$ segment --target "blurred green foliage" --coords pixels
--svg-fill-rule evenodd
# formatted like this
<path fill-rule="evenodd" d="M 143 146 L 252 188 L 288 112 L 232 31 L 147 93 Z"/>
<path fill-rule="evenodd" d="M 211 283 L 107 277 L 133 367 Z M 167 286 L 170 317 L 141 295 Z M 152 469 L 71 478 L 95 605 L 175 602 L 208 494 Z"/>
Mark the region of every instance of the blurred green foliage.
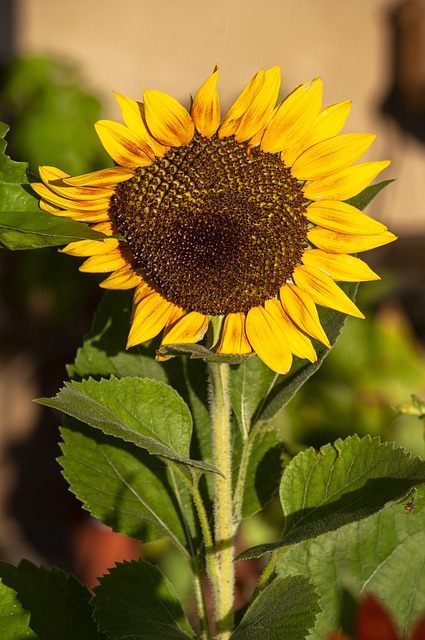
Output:
<path fill-rule="evenodd" d="M 43 57 L 20 57 L 12 61 L 0 74 L 0 119 L 11 126 L 7 136 L 7 153 L 12 159 L 27 162 L 31 173 L 38 174 L 38 167 L 43 164 L 57 167 L 73 175 L 82 174 L 112 165 L 112 161 L 101 145 L 94 128 L 94 122 L 102 117 L 102 101 L 86 89 L 80 73 L 70 65 L 55 59 Z M 96 286 L 100 277 L 88 278 L 78 272 L 78 263 L 75 259 L 51 249 L 20 253 L 2 252 L 0 267 L 0 284 L 8 305 L 24 314 L 29 310 L 30 316 L 33 312 L 41 309 L 44 316 L 54 317 L 63 325 L 70 325 L 87 312 L 87 307 L 91 298 L 101 298 Z"/>
<path fill-rule="evenodd" d="M 99 99 L 84 89 L 82 80 L 77 70 L 66 64 L 57 60 L 41 57 L 20 57 L 11 62 L 0 77 L 0 119 L 12 127 L 8 137 L 8 151 L 13 159 L 27 161 L 31 172 L 36 173 L 39 165 L 55 165 L 71 174 L 80 174 L 113 164 L 99 142 L 93 125 L 101 116 L 102 105 Z"/>

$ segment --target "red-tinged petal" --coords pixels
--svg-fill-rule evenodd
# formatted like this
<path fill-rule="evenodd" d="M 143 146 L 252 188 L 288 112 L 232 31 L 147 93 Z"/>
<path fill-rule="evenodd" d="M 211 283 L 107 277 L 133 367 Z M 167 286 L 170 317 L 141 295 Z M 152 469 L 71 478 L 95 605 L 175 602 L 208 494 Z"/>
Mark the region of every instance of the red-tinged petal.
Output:
<path fill-rule="evenodd" d="M 251 346 L 247 338 L 245 328 L 245 314 L 241 313 L 233 313 L 227 315 L 224 320 L 220 343 L 217 349 L 217 353 L 228 354 L 247 354 L 252 352 Z"/>
<path fill-rule="evenodd" d="M 145 106 L 145 115 L 148 128 L 152 135 L 163 145 L 177 147 L 189 144 L 193 137 L 195 129 L 194 123 L 190 115 L 184 107 L 176 100 L 167 94 L 156 90 L 148 90 L 143 93 L 143 98 Z"/>
<path fill-rule="evenodd" d="M 215 134 L 220 124 L 220 104 L 217 90 L 218 68 L 216 68 L 213 73 L 203 84 L 197 93 L 194 99 L 191 111 L 192 118 L 198 131 L 203 137 L 208 138 Z"/>
<path fill-rule="evenodd" d="M 103 146 L 112 159 L 120 165 L 124 167 L 137 168 L 137 167 L 150 165 L 154 160 L 154 155 L 152 149 L 130 130 L 122 124 L 107 120 L 100 120 L 95 125 L 96 131 Z"/>

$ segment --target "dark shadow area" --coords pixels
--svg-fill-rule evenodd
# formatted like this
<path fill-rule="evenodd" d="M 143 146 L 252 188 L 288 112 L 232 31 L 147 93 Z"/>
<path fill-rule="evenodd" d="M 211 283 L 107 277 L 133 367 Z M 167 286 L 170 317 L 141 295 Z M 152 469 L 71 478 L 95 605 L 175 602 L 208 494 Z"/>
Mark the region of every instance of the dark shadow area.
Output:
<path fill-rule="evenodd" d="M 15 54 L 16 50 L 15 21 L 16 15 L 16 2 L 13 0 L 2 0 L 0 8 L 0 69 L 6 66 Z"/>
<path fill-rule="evenodd" d="M 425 4 L 419 0 L 404 0 L 392 8 L 388 16 L 388 21 L 391 34 L 391 48 L 390 55 L 391 63 L 392 85 L 388 94 L 381 106 L 382 113 L 394 119 L 401 129 L 425 143 Z"/>

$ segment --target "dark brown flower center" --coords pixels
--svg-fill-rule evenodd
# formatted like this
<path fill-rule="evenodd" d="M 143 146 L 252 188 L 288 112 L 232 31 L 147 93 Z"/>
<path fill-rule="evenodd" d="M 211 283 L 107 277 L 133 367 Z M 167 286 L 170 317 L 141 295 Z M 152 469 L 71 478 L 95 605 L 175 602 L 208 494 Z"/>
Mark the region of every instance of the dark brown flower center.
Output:
<path fill-rule="evenodd" d="M 281 285 L 290 278 L 306 247 L 307 221 L 304 212 L 307 203 L 297 181 L 277 155 L 263 153 L 255 148 L 248 153 L 246 145 L 238 142 L 232 137 L 220 141 L 217 136 L 207 139 L 196 136 L 188 146 L 171 149 L 167 156 L 146 167 L 138 168 L 134 177 L 118 185 L 111 200 L 110 212 L 120 232 L 126 239 L 136 262 L 149 282 L 153 284 L 164 298 L 189 311 L 197 311 L 210 315 L 223 315 L 240 311 L 245 312 L 277 294 Z"/>

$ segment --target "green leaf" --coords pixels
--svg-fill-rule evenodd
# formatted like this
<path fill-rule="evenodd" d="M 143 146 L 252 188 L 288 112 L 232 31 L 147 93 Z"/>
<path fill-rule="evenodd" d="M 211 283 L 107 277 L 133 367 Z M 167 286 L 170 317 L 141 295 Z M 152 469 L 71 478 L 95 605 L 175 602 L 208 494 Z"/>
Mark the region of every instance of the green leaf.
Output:
<path fill-rule="evenodd" d="M 159 569 L 148 563 L 141 561 L 133 561 L 119 564 L 100 579 L 99 584 L 95 589 L 94 606 L 94 616 L 99 628 L 112 640 L 122 640 L 130 638 L 148 640 L 188 640 L 196 638 L 185 616 L 181 605 L 171 584 Z"/>
<path fill-rule="evenodd" d="M 13 162 L 5 153 L 6 143 L 4 137 L 8 130 L 8 126 L 0 122 L 0 246 L 13 250 L 38 248 L 61 245 L 84 239 L 101 239 L 105 235 L 92 230 L 89 226 L 70 219 L 57 217 L 41 210 L 38 205 L 38 198 L 29 185 L 26 163 Z"/>
<path fill-rule="evenodd" d="M 218 471 L 213 466 L 201 461 L 193 460 L 188 457 L 192 428 L 191 414 L 187 406 L 175 390 L 163 383 L 148 379 L 131 378 L 112 379 L 97 381 L 89 379 L 78 382 L 65 383 L 65 387 L 59 391 L 56 397 L 39 399 L 39 403 L 56 409 L 108 434 L 134 444 L 139 447 L 146 449 L 149 453 L 206 471 Z"/>
<path fill-rule="evenodd" d="M 23 609 L 17 597 L 16 591 L 5 585 L 0 579 L 0 627 L 3 640 L 15 640 L 20 639 L 37 640 L 38 637 L 29 626 L 30 617 L 30 613 Z"/>
<path fill-rule="evenodd" d="M 386 180 L 370 186 L 366 187 L 363 191 L 345 202 L 352 205 L 363 211 L 373 199 L 377 196 L 379 192 L 393 182 L 395 181 L 391 178 L 390 180 Z"/>
<path fill-rule="evenodd" d="M 319 597 L 311 582 L 301 575 L 278 577 L 258 595 L 248 609 L 232 636 L 230 640 L 304 640 L 314 625 L 317 615 L 321 611 L 318 602 Z"/>
<path fill-rule="evenodd" d="M 400 448 L 395 448 L 393 443 L 381 443 L 379 438 L 352 436 L 343 441 L 338 439 L 333 445 L 326 445 L 317 452 L 311 448 L 298 454 L 285 469 L 281 482 L 280 497 L 285 517 L 285 531 L 280 542 L 254 548 L 242 556 L 249 557 L 299 542 L 339 528 L 347 524 L 367 517 L 388 505 L 407 496 L 416 485 L 425 483 L 425 462 L 410 455 Z"/>
<path fill-rule="evenodd" d="M 60 430 L 64 441 L 61 446 L 63 456 L 58 459 L 63 469 L 63 474 L 70 486 L 71 491 L 82 501 L 85 508 L 115 531 L 145 542 L 150 542 L 166 537 L 170 538 L 181 551 L 186 554 L 186 535 L 180 505 L 175 496 L 175 488 L 170 479 L 170 474 L 164 462 L 131 444 L 104 434 L 70 418 L 66 418 L 65 426 Z"/>
<path fill-rule="evenodd" d="M 87 588 L 80 583 L 72 576 L 57 568 L 48 569 L 35 567 L 30 561 L 23 560 L 18 567 L 0 561 L 0 576 L 6 585 L 16 591 L 19 601 L 25 609 L 31 612 L 31 627 L 42 640 L 56 640 L 60 638 L 66 638 L 70 640 L 101 640 L 104 636 L 97 633 L 96 626 L 93 621 L 90 603 L 90 594 Z M 35 638 L 34 634 L 23 637 Z M 16 639 L 22 636 L 16 635 Z"/>
<path fill-rule="evenodd" d="M 407 630 L 424 610 L 425 594 L 425 511 L 409 513 L 399 504 L 359 522 L 348 525 L 335 532 L 325 534 L 313 540 L 303 542 L 287 550 L 280 560 L 276 568 L 280 575 L 294 572 L 305 574 L 314 582 L 321 596 L 322 613 L 318 617 L 317 626 L 308 638 L 312 640 L 323 640 L 329 631 L 338 629 L 350 614 L 344 594 L 348 592 L 356 599 L 361 592 L 373 592 L 385 603 L 401 632 L 400 637 L 407 637 Z"/>

